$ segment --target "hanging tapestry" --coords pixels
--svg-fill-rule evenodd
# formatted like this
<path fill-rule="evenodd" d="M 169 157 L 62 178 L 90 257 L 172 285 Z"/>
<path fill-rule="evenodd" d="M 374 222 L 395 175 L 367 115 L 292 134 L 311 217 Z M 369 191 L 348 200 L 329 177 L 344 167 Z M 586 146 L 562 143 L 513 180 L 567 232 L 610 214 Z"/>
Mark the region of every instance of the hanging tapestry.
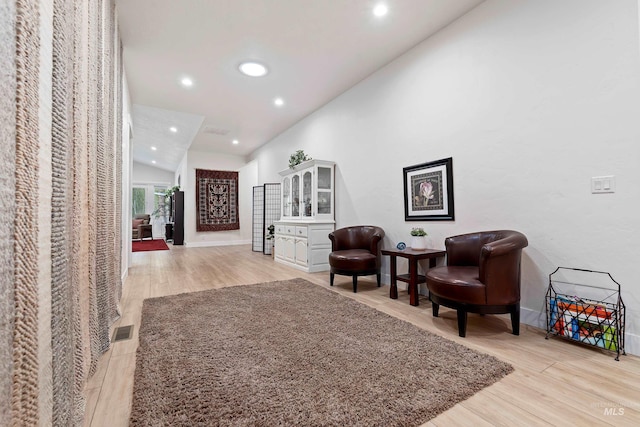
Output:
<path fill-rule="evenodd" d="M 238 172 L 228 171 L 214 171 L 210 170 L 196 169 L 196 189 L 197 231 L 218 231 L 235 230 L 239 229 L 238 200 Z"/>

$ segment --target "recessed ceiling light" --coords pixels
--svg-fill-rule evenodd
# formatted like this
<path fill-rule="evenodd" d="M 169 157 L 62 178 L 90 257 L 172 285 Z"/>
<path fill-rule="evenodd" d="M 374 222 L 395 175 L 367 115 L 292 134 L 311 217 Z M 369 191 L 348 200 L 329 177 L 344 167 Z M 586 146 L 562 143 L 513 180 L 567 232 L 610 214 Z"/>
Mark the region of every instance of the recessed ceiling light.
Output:
<path fill-rule="evenodd" d="M 255 77 L 260 77 L 265 75 L 269 72 L 266 66 L 257 62 L 249 61 L 248 62 L 244 62 L 239 66 L 239 70 L 244 74 L 248 76 Z"/>
<path fill-rule="evenodd" d="M 194 83 L 192 79 L 188 77 L 185 77 L 181 79 L 181 84 L 186 87 L 190 87 L 193 86 Z"/>
<path fill-rule="evenodd" d="M 274 101 L 274 105 L 278 106 L 279 107 L 284 105 L 284 100 L 281 98 L 276 98 Z"/>
<path fill-rule="evenodd" d="M 235 139 L 231 142 L 235 145 L 239 144 L 239 141 L 236 139 Z"/>
<path fill-rule="evenodd" d="M 152 151 L 156 151 L 157 149 L 157 147 L 153 146 L 150 147 Z"/>
<path fill-rule="evenodd" d="M 175 127 L 170 127 L 169 130 L 174 133 L 176 133 L 178 129 Z"/>
<path fill-rule="evenodd" d="M 152 160 L 152 164 L 156 164 L 156 161 L 154 160 Z"/>
<path fill-rule="evenodd" d="M 388 12 L 388 7 L 384 4 L 378 4 L 378 5 L 374 7 L 373 12 L 375 16 L 380 17 L 381 17 L 387 14 Z"/>

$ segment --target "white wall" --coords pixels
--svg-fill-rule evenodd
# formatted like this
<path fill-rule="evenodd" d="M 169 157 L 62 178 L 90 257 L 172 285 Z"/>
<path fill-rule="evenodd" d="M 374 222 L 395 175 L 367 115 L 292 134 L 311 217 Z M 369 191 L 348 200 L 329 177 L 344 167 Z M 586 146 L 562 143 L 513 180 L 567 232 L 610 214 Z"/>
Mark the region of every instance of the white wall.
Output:
<path fill-rule="evenodd" d="M 158 168 L 134 161 L 133 163 L 132 178 L 132 183 L 163 183 L 172 186 L 171 184 L 174 180 L 174 172 L 167 171 L 163 169 Z"/>
<path fill-rule="evenodd" d="M 278 181 L 277 171 L 285 168 L 289 154 L 300 148 L 314 158 L 337 161 L 336 184 L 337 227 L 368 223 L 382 226 L 386 230 L 385 247 L 407 240 L 412 226 L 425 226 L 432 246 L 443 248 L 445 236 L 488 229 L 514 229 L 523 232 L 530 241 L 523 254 L 522 292 L 523 322 L 544 326 L 544 298 L 549 275 L 558 265 L 608 271 L 622 284 L 627 310 L 627 351 L 640 355 L 640 284 L 635 266 L 640 258 L 637 213 L 640 206 L 640 125 L 640 71 L 637 4 L 635 0 L 603 2 L 597 0 L 531 1 L 489 0 L 274 139 L 250 157 L 259 162 L 259 182 Z M 402 167 L 453 156 L 456 221 L 415 223 L 404 221 Z M 590 177 L 615 174 L 617 188 L 615 194 L 590 194 Z M 388 275 L 388 262 L 385 258 L 384 271 Z"/>
<path fill-rule="evenodd" d="M 176 172 L 176 181 L 179 174 L 182 184 L 182 188 L 185 192 L 185 245 L 189 247 L 246 244 L 251 243 L 251 229 L 252 187 L 257 185 L 257 162 L 247 163 L 244 157 L 211 153 L 189 150 L 183 161 Z M 239 171 L 239 196 L 238 205 L 240 220 L 240 229 L 236 230 L 212 232 L 196 232 L 195 172 L 196 169 Z"/>

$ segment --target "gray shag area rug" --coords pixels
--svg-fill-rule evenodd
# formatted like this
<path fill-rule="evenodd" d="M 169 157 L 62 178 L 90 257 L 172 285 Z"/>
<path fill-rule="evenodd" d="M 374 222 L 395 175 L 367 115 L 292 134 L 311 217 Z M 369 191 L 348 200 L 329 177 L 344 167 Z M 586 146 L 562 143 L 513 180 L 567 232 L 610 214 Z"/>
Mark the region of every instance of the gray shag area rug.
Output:
<path fill-rule="evenodd" d="M 130 426 L 418 426 L 512 372 L 513 368 L 508 364 L 438 336 L 302 279 L 232 287 L 145 300 L 143 305 Z"/>

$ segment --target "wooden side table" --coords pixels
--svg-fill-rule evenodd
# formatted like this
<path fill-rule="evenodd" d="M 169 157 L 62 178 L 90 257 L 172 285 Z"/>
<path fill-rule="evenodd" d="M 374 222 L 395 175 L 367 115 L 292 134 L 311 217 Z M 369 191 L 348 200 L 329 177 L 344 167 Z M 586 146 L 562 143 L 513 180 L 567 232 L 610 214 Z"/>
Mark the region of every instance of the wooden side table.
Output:
<path fill-rule="evenodd" d="M 394 299 L 398 299 L 397 288 L 397 280 L 408 283 L 411 306 L 419 306 L 418 295 L 418 284 L 426 282 L 425 275 L 418 275 L 418 261 L 424 259 L 429 259 L 429 268 L 435 267 L 437 258 L 446 256 L 446 251 L 433 249 L 417 250 L 408 248 L 403 250 L 391 249 L 384 249 L 381 251 L 382 255 L 390 256 L 390 276 L 391 274 L 390 298 Z M 396 261 L 397 257 L 408 258 L 409 268 L 409 273 L 405 274 L 397 275 Z"/>

